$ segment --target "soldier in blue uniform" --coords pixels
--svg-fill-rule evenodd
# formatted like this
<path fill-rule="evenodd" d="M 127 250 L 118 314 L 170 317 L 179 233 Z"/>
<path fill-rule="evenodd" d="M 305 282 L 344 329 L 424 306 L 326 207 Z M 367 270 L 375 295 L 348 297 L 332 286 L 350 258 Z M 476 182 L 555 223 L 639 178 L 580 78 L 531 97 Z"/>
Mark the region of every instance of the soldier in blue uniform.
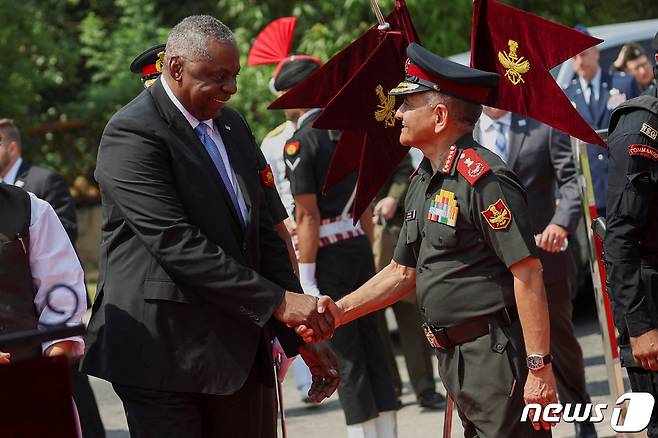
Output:
<path fill-rule="evenodd" d="M 601 68 L 599 64 L 600 50 L 596 47 L 592 47 L 576 55 L 572 60 L 575 76 L 564 90 L 567 96 L 578 111 L 594 130 L 607 129 L 612 111 L 624 101 L 638 96 L 640 92 L 633 77 L 623 72 L 610 73 Z M 608 159 L 605 150 L 598 146 L 590 144 L 588 148 L 588 154 L 597 209 L 599 216 L 605 216 L 606 199 L 608 175 Z M 576 29 L 589 34 L 585 26 L 579 25 Z"/>

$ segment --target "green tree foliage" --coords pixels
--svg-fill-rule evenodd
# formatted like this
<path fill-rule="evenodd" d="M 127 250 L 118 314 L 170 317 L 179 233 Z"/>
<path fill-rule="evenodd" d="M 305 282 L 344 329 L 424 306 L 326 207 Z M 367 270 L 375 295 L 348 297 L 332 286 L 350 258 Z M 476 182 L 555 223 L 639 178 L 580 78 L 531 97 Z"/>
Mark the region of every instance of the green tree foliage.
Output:
<path fill-rule="evenodd" d="M 247 67 L 246 60 L 250 45 L 259 31 L 273 19 L 291 14 L 299 18 L 293 49 L 319 57 L 325 60 L 347 45 L 376 21 L 368 0 L 200 0 L 193 2 L 175 2 L 159 0 L 0 0 L 0 50 L 5 60 L 0 65 L 0 117 L 15 118 L 26 137 L 26 154 L 33 160 L 57 169 L 70 180 L 81 174 L 90 176 L 93 171 L 97 144 L 104 125 L 114 112 L 141 91 L 140 79 L 128 70 L 131 60 L 144 49 L 166 40 L 169 29 L 184 17 L 193 14 L 212 14 L 234 29 L 240 47 L 243 66 L 239 80 L 239 91 L 230 104 L 246 116 L 258 140 L 283 120 L 283 114 L 265 109 L 274 98 L 267 86 L 274 67 Z M 472 0 L 406 0 L 423 45 L 438 53 L 449 55 L 469 49 Z M 575 1 L 533 0 L 506 0 L 509 4 L 571 26 L 577 23 L 592 25 L 658 17 L 658 4 L 653 0 L 579 0 Z M 379 0 L 382 10 L 387 14 L 395 0 Z"/>

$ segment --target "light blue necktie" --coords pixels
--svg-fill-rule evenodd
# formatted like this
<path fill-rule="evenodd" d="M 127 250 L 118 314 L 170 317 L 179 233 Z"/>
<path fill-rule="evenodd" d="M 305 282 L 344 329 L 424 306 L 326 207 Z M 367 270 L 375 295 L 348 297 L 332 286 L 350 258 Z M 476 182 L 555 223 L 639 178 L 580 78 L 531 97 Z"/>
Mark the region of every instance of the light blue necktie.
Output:
<path fill-rule="evenodd" d="M 493 124 L 496 131 L 495 145 L 496 153 L 500 156 L 503 161 L 507 162 L 507 141 L 504 129 L 505 127 L 503 123 L 495 121 Z"/>
<path fill-rule="evenodd" d="M 216 144 L 207 132 L 208 126 L 204 123 L 199 123 L 195 129 L 195 130 L 206 150 L 210 156 L 225 186 L 237 213 L 243 228 L 245 227 L 244 219 L 242 215 L 237 196 L 229 177 L 225 166 Z"/>

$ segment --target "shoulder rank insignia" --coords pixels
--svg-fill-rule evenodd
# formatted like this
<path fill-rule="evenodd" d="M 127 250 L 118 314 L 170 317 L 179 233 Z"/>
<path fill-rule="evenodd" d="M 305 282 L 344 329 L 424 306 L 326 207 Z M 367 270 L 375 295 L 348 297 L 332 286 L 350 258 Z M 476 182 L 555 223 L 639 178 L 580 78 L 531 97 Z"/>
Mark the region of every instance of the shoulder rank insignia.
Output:
<path fill-rule="evenodd" d="M 640 132 L 648 137 L 653 140 L 656 140 L 658 137 L 658 130 L 657 130 L 651 126 L 646 123 L 643 123 Z"/>
<path fill-rule="evenodd" d="M 471 185 L 475 185 L 478 180 L 490 170 L 489 165 L 483 161 L 481 157 L 471 148 L 467 148 L 461 153 L 459 161 L 457 165 L 457 169 Z"/>
<path fill-rule="evenodd" d="M 286 155 L 292 156 L 296 155 L 299 151 L 301 146 L 299 141 L 293 141 L 285 144 L 284 151 Z"/>
<path fill-rule="evenodd" d="M 633 144 L 628 146 L 628 151 L 629 155 L 634 156 L 640 156 L 651 159 L 658 162 L 658 150 L 650 146 L 641 144 Z"/>
<path fill-rule="evenodd" d="M 452 170 L 453 164 L 458 153 L 458 149 L 455 145 L 451 145 L 449 149 L 446 154 L 442 164 L 439 171 L 445 174 L 450 174 Z"/>
<path fill-rule="evenodd" d="M 457 215 L 459 210 L 457 202 L 454 193 L 443 189 L 441 189 L 439 194 L 435 195 L 435 198 L 431 201 L 427 217 L 428 220 L 445 224 L 452 227 L 455 227 L 457 219 Z"/>
<path fill-rule="evenodd" d="M 481 212 L 482 215 L 493 230 L 502 230 L 507 228 L 510 224 L 512 220 L 512 213 L 502 199 L 500 198 L 493 204 L 489 205 L 487 209 Z"/>
<path fill-rule="evenodd" d="M 267 188 L 274 188 L 275 186 L 274 178 L 273 173 L 269 164 L 267 164 L 265 168 L 263 170 L 259 171 L 260 176 L 262 185 Z"/>

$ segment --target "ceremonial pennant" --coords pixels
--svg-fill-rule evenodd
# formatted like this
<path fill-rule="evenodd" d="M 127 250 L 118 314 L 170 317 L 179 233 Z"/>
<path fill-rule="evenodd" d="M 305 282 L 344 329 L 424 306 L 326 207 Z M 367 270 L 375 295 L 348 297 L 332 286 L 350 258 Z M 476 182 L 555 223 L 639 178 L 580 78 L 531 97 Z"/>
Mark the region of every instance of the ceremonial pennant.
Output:
<path fill-rule="evenodd" d="M 340 179 L 335 176 L 344 174 L 347 168 L 353 168 L 353 161 L 346 161 L 356 156 L 355 148 L 362 147 L 357 187 L 353 208 L 353 218 L 357 220 L 393 172 L 403 157 L 408 153 L 408 149 L 399 143 L 401 126 L 394 116 L 397 108 L 396 97 L 388 95 L 388 91 L 399 83 L 404 77 L 404 62 L 407 43 L 401 32 L 389 32 L 371 55 L 352 78 L 328 104 L 314 123 L 314 127 L 328 129 L 341 129 L 365 131 L 365 139 L 360 143 L 340 142 L 336 149 L 325 185 L 325 190 Z"/>
<path fill-rule="evenodd" d="M 319 69 L 269 105 L 268 109 L 313 108 L 322 108 L 332 99 L 359 69 L 363 63 L 377 47 L 381 40 L 383 32 L 375 25 L 356 40 L 333 57 Z M 405 0 L 396 0 L 393 11 L 385 18 L 390 25 L 392 30 L 398 30 L 402 32 L 409 42 L 420 42 L 412 23 Z"/>
<path fill-rule="evenodd" d="M 473 19 L 471 42 L 471 67 L 492 72 L 498 72 L 501 76 L 499 87 L 491 92 L 486 104 L 531 117 L 589 143 L 606 147 L 603 141 L 579 114 L 550 74 L 551 69 L 586 49 L 601 42 L 601 40 L 521 10 L 500 3 L 494 0 L 474 0 Z"/>

